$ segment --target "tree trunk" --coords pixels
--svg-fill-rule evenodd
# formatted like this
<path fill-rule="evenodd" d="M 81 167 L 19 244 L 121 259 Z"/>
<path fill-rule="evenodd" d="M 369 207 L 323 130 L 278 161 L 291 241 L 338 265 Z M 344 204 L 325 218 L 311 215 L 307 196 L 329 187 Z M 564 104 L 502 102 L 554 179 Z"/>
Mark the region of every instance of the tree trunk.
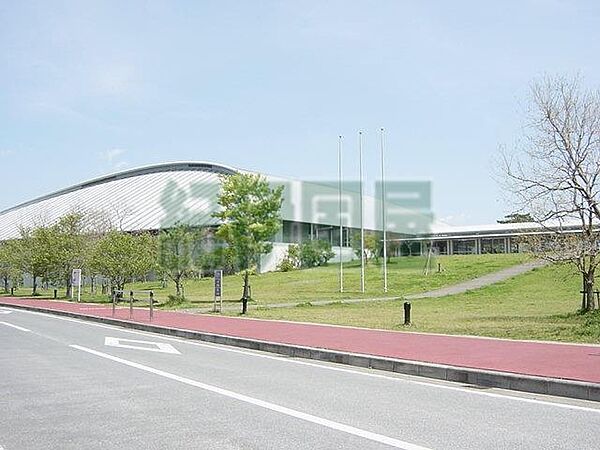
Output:
<path fill-rule="evenodd" d="M 179 299 L 181 296 L 181 282 L 179 277 L 178 276 L 175 280 L 176 288 L 176 295 Z"/>
<path fill-rule="evenodd" d="M 32 296 L 38 295 L 37 294 L 37 277 L 35 274 L 33 277 L 33 283 Z"/>
<path fill-rule="evenodd" d="M 72 281 L 70 276 L 69 276 L 66 281 L 66 296 L 67 298 L 71 298 L 72 294 Z"/>
<path fill-rule="evenodd" d="M 581 307 L 582 311 L 587 312 L 592 310 L 596 308 L 596 300 L 594 292 L 594 271 L 589 269 L 587 271 L 582 273 L 583 282 L 582 291 L 582 305 Z"/>
<path fill-rule="evenodd" d="M 4 278 L 3 276 L 4 293 L 8 293 L 9 291 L 9 280 L 8 276 L 5 276 Z"/>

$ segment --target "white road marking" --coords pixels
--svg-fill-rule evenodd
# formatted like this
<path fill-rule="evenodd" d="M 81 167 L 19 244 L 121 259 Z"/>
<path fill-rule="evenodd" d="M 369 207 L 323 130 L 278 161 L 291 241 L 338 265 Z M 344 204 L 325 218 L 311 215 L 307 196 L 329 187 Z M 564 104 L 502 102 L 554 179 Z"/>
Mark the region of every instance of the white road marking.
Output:
<path fill-rule="evenodd" d="M 0 309 L 0 314 L 11 314 L 12 312 L 13 311 L 2 309 Z M 1 447 L 0 449 L 1 450 Z"/>
<path fill-rule="evenodd" d="M 21 331 L 28 332 L 32 332 L 29 329 L 22 327 L 9 323 L 0 321 L 0 324 L 6 325 L 6 326 L 14 328 Z"/>
<path fill-rule="evenodd" d="M 140 340 L 134 340 L 112 337 L 105 337 L 105 345 L 115 347 L 157 352 L 173 354 L 179 354 L 181 353 L 170 344 L 161 342 L 156 342 Z M 133 344 L 140 344 L 151 345 L 150 346 L 131 345 Z"/>
<path fill-rule="evenodd" d="M 326 419 L 279 405 L 258 399 L 204 383 L 147 366 L 81 346 L 73 344 L 70 347 L 125 365 L 157 375 L 185 384 L 260 407 L 336 430 L 394 447 L 409 450 L 426 450 L 426 448 L 393 438 Z"/>
<path fill-rule="evenodd" d="M 69 321 L 84 325 L 110 329 L 116 331 L 144 336 L 150 336 L 166 340 L 222 351 L 241 354 L 249 356 L 273 360 L 281 362 L 313 367 L 322 369 L 381 379 L 394 382 L 409 383 L 429 387 L 465 393 L 466 394 L 522 402 L 544 406 L 555 407 L 579 411 L 600 413 L 600 409 L 523 397 L 492 392 L 487 392 L 462 386 L 455 386 L 444 384 L 440 384 L 443 380 L 436 382 L 422 381 L 414 379 L 414 376 L 398 373 L 402 378 L 352 369 L 328 365 L 324 363 L 315 363 L 287 357 L 283 357 L 232 348 L 223 345 L 195 342 L 190 340 L 165 336 L 154 333 L 138 331 L 71 318 L 45 313 L 24 310 L 21 312 L 49 317 L 59 320 Z M 516 391 L 515 393 L 527 395 L 544 395 Z"/>

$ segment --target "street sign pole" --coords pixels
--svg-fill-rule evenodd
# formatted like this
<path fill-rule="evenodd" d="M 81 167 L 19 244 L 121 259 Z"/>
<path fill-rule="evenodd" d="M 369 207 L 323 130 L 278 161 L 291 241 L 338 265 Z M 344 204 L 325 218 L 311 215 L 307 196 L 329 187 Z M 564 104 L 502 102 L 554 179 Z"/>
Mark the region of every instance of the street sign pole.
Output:
<path fill-rule="evenodd" d="M 72 299 L 74 295 L 73 292 L 74 288 L 76 285 L 78 289 L 78 293 L 77 300 L 79 303 L 81 300 L 81 269 L 73 269 L 72 271 L 71 284 L 72 289 L 71 293 L 71 297 Z"/>
<path fill-rule="evenodd" d="M 215 312 L 222 312 L 222 280 L 223 270 L 214 270 L 214 304 L 213 311 Z M 217 310 L 217 303 L 218 305 L 218 311 Z"/>

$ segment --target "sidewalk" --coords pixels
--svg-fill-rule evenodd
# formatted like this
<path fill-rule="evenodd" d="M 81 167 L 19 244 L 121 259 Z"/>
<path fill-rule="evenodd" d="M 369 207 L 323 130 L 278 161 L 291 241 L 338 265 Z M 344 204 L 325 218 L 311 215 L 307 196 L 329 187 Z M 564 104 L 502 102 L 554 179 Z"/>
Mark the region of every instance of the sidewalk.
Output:
<path fill-rule="evenodd" d="M 155 310 L 152 326 L 193 331 L 274 343 L 352 353 L 456 367 L 590 383 L 597 385 L 600 393 L 600 346 L 502 340 L 498 339 L 375 330 L 335 326 L 225 317 Z M 0 306 L 17 306 L 72 313 L 91 317 L 112 318 L 111 306 L 32 299 L 0 298 Z M 133 322 L 139 324 L 150 324 L 148 310 L 135 308 Z M 117 308 L 115 318 L 129 323 L 129 308 Z"/>

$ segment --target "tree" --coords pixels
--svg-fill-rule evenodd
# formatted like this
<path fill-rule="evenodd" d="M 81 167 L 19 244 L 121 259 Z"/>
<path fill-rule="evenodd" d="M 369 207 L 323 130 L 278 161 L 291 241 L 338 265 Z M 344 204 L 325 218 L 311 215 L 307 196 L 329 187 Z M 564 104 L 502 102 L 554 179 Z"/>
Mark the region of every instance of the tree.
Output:
<path fill-rule="evenodd" d="M 246 174 L 241 173 L 221 177 L 222 184 L 217 204 L 223 209 L 213 215 L 222 221 L 217 231 L 217 236 L 225 241 L 235 253 L 240 269 L 247 271 L 250 266 L 254 264 L 258 265 L 260 255 L 268 253 L 272 250 L 272 245 L 269 241 L 279 230 L 281 226 L 280 210 L 282 202 L 283 185 L 272 190 L 265 178 L 256 174 Z"/>
<path fill-rule="evenodd" d="M 503 153 L 502 158 L 505 187 L 513 196 L 522 213 L 528 214 L 551 235 L 547 239 L 533 238 L 529 240 L 531 249 L 541 257 L 553 261 L 562 261 L 571 263 L 582 276 L 584 296 L 582 308 L 585 312 L 599 307 L 594 297 L 595 273 L 600 262 L 598 224 L 600 217 L 599 195 L 600 157 L 600 92 L 584 89 L 579 78 L 547 77 L 532 85 L 525 140 L 514 154 Z M 575 233 L 571 228 L 574 224 L 577 229 Z"/>
<path fill-rule="evenodd" d="M 218 204 L 222 209 L 213 215 L 222 221 L 217 231 L 216 235 L 228 244 L 241 269 L 245 271 L 242 299 L 243 304 L 242 313 L 246 312 L 247 302 L 250 296 L 249 291 L 248 270 L 251 264 L 259 265 L 260 255 L 268 253 L 273 249 L 270 241 L 280 229 L 282 223 L 280 213 L 282 201 L 283 186 L 271 189 L 266 179 L 258 174 L 237 173 L 237 174 L 221 177 L 221 190 L 218 197 Z"/>
<path fill-rule="evenodd" d="M 162 231 L 159 236 L 159 253 L 158 262 L 160 269 L 176 284 L 176 294 L 178 298 L 185 298 L 184 289 L 184 280 L 193 270 L 198 256 L 200 246 L 199 233 L 190 226 L 185 224 L 178 224 L 172 228 Z"/>
<path fill-rule="evenodd" d="M 20 231 L 21 238 L 18 242 L 19 262 L 19 267 L 22 272 L 29 274 L 32 278 L 32 296 L 38 295 L 37 289 L 39 280 L 45 281 L 49 281 L 51 270 L 52 269 L 51 242 L 49 227 L 45 226 L 41 226 L 31 229 L 21 228 Z"/>
<path fill-rule="evenodd" d="M 534 218 L 532 217 L 530 213 L 510 213 L 512 214 L 505 215 L 503 219 L 496 220 L 500 224 L 517 223 L 523 223 L 534 222 Z"/>
<path fill-rule="evenodd" d="M 383 243 L 381 234 L 373 231 L 365 231 L 364 236 L 364 250 L 365 260 L 373 259 L 377 263 L 383 251 Z M 361 258 L 361 236 L 359 231 L 352 233 L 351 245 L 357 257 Z"/>
<path fill-rule="evenodd" d="M 56 285 L 60 285 L 64 284 L 66 287 L 66 296 L 70 298 L 72 290 L 72 281 L 71 276 L 73 268 L 83 268 L 86 258 L 86 237 L 84 234 L 84 216 L 75 212 L 62 217 L 57 223 L 48 228 L 46 235 L 48 250 L 48 278 Z"/>
<path fill-rule="evenodd" d="M 126 283 L 137 277 L 142 277 L 156 267 L 156 239 L 148 233 L 134 234 L 112 230 L 105 234 L 97 243 L 91 253 L 90 262 L 93 271 L 104 276 L 110 280 L 111 286 L 119 290 L 123 290 Z"/>
<path fill-rule="evenodd" d="M 2 282 L 4 294 L 9 293 L 9 284 L 15 286 L 22 275 L 20 268 L 20 258 L 18 241 L 2 241 L 0 244 L 0 278 Z"/>

